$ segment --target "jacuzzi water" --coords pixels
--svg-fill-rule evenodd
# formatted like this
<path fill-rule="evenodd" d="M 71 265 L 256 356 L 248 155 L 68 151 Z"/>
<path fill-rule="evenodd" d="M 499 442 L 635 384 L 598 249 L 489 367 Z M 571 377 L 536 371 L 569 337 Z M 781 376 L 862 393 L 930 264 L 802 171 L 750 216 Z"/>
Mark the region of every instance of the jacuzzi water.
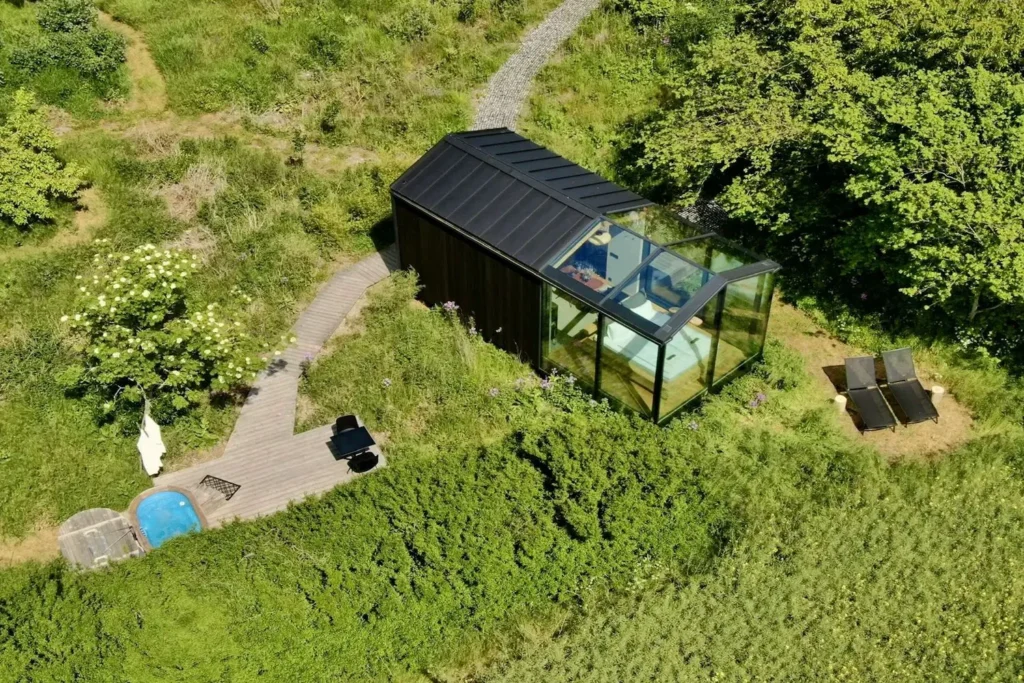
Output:
<path fill-rule="evenodd" d="M 159 491 L 148 496 L 139 502 L 135 514 L 141 531 L 153 548 L 157 548 L 169 539 L 180 535 L 202 530 L 202 524 L 188 497 L 176 491 Z"/>

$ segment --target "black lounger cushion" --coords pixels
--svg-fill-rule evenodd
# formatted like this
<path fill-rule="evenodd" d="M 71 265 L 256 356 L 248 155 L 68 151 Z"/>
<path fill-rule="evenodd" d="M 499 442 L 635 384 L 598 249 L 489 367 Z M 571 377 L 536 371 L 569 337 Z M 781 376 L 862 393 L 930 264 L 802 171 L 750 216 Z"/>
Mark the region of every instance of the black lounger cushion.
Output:
<path fill-rule="evenodd" d="M 849 389 L 848 393 L 860 416 L 865 430 L 872 430 L 894 428 L 897 422 L 889 406 L 881 392 L 877 387 L 858 389 Z"/>
<path fill-rule="evenodd" d="M 916 423 L 938 419 L 938 413 L 931 401 L 928 393 L 924 390 L 917 378 L 888 384 L 890 389 L 898 404 L 905 414 L 909 423 Z"/>

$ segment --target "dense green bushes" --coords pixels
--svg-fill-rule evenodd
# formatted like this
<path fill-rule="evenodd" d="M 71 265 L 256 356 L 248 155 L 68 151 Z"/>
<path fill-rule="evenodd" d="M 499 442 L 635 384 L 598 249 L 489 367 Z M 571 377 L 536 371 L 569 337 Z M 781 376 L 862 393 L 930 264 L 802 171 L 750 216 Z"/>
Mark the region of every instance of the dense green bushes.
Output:
<path fill-rule="evenodd" d="M 125 60 L 125 40 L 120 36 L 97 25 L 97 10 L 90 0 L 46 0 L 39 5 L 37 21 L 43 32 L 32 41 L 16 45 L 10 54 L 9 61 L 21 81 L 38 80 L 44 72 L 52 72 L 53 78 L 71 81 L 65 87 L 71 86 L 76 79 L 84 79 L 100 97 L 109 98 L 121 93 L 124 87 L 119 69 Z"/>
<path fill-rule="evenodd" d="M 664 83 L 666 96 L 642 134 L 643 163 L 685 199 L 716 197 L 736 218 L 764 227 L 771 250 L 801 271 L 806 281 L 841 293 L 907 321 L 906 306 L 914 306 L 925 320 L 941 322 L 965 344 L 985 346 L 1000 356 L 1018 353 L 1024 347 L 1016 321 L 1024 307 L 1024 294 L 1018 284 L 1024 274 L 1020 168 L 1024 161 L 1019 145 L 1024 97 L 1024 44 L 1020 38 L 1024 17 L 993 0 L 894 3 L 890 0 L 845 0 L 824 8 L 817 1 L 780 3 L 751 0 L 725 3 L 732 13 L 717 13 L 719 28 L 698 44 L 678 51 L 678 65 Z M 633 8 L 645 21 L 647 2 Z"/>
<path fill-rule="evenodd" d="M 906 466 L 860 481 L 849 498 L 803 504 L 774 518 L 764 517 L 726 554 L 711 575 L 670 583 L 592 611 L 562 637 L 540 644 L 522 643 L 480 680 L 493 681 L 752 680 L 827 680 L 850 681 L 965 680 L 1016 681 L 1022 669 L 1024 590 L 1020 570 L 1024 557 L 1024 494 L 1019 477 L 1004 462 L 1013 447 L 1005 442 L 977 442 L 945 462 L 929 466 Z M 773 497 L 770 488 L 754 495 Z"/>
<path fill-rule="evenodd" d="M 570 390 L 554 398 L 573 414 L 554 413 L 531 420 L 529 432 L 478 450 L 471 445 L 438 458 L 405 461 L 270 520 L 234 526 L 173 542 L 147 558 L 121 565 L 108 574 L 72 576 L 51 569 L 0 575 L 0 630 L 10 635 L 0 647 L 0 671 L 38 681 L 66 680 L 70 673 L 95 681 L 164 677 L 174 681 L 265 676 L 269 680 L 386 678 L 436 663 L 477 635 L 485 637 L 514 620 L 581 597 L 587 589 L 628 585 L 647 562 L 676 571 L 709 563 L 723 509 L 701 491 L 694 468 L 660 439 L 661 431 L 593 405 Z M 594 479 L 560 475 L 589 460 L 605 471 L 599 505 L 575 512 L 573 522 L 605 530 L 584 539 L 574 533 L 556 507 L 592 487 Z M 539 460 L 519 447 L 524 442 L 563 444 Z M 48 625 L 51 619 L 74 608 L 76 617 L 58 634 Z M 668 537 L 648 540 L 644 523 L 672 532 Z"/>
<path fill-rule="evenodd" d="M 36 222 L 53 218 L 52 199 L 73 199 L 82 183 L 78 176 L 80 171 L 74 164 L 66 165 L 56 157 L 57 141 L 46 122 L 33 95 L 21 89 L 14 94 L 12 109 L 0 129 L 0 221 L 12 223 L 21 230 Z M 0 223 L 0 233 L 4 229 Z"/>

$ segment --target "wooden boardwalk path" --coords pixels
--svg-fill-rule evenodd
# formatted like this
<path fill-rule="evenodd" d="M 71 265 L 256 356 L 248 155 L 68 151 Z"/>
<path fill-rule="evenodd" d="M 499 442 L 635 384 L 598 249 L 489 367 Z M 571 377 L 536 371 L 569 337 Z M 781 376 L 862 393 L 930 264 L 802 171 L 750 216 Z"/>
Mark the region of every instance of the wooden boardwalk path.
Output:
<path fill-rule="evenodd" d="M 288 503 L 329 490 L 358 476 L 344 461 L 336 461 L 327 445 L 332 431 L 329 425 L 298 434 L 293 433 L 302 362 L 307 356 L 315 357 L 368 287 L 385 278 L 397 265 L 397 249 L 391 247 L 340 270 L 330 279 L 299 317 L 292 331 L 297 341 L 286 349 L 257 379 L 250 391 L 222 457 L 181 470 L 159 475 L 153 480 L 156 487 L 176 486 L 195 490 L 205 476 L 210 475 L 236 484 L 241 487 L 228 502 L 216 507 L 204 507 L 210 526 L 216 526 L 236 518 L 250 518 L 270 514 L 286 508 Z"/>

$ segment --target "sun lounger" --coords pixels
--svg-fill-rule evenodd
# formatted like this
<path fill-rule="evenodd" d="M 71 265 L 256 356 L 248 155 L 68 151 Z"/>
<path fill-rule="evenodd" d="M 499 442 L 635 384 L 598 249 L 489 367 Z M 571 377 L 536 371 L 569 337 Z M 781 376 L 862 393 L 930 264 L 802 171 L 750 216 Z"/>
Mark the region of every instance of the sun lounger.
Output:
<path fill-rule="evenodd" d="M 847 392 L 861 419 L 864 431 L 884 429 L 895 429 L 897 421 L 888 403 L 877 385 L 874 357 L 856 357 L 845 360 Z"/>
<path fill-rule="evenodd" d="M 906 348 L 884 352 L 882 355 L 886 370 L 888 386 L 898 404 L 906 416 L 908 423 L 916 423 L 931 420 L 938 422 L 938 412 L 932 402 L 929 394 L 922 386 L 916 375 L 911 350 Z"/>

